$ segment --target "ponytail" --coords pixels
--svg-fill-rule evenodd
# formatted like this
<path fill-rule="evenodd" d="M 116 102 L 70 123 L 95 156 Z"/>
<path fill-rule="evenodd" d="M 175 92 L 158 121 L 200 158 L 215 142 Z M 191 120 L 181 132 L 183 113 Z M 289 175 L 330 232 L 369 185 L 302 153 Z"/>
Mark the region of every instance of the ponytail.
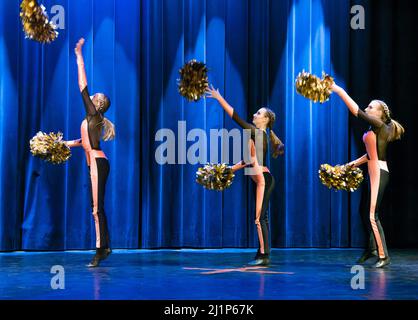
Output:
<path fill-rule="evenodd" d="M 380 106 L 384 116 L 382 120 L 388 125 L 391 126 L 392 131 L 390 137 L 387 139 L 390 141 L 400 140 L 402 135 L 404 134 L 405 130 L 402 125 L 398 122 L 392 119 L 391 114 L 391 112 L 388 106 L 384 101 L 380 100 L 372 100 L 377 102 Z"/>
<path fill-rule="evenodd" d="M 284 153 L 284 145 L 274 132 L 273 129 L 274 124 L 276 119 L 276 116 L 274 112 L 270 109 L 269 108 L 265 108 L 266 112 L 266 116 L 270 119 L 267 126 L 270 130 L 270 134 L 269 134 L 271 146 L 271 154 L 273 158 L 277 158 L 279 155 L 283 155 Z"/>
<path fill-rule="evenodd" d="M 102 121 L 103 129 L 103 133 L 102 137 L 104 141 L 106 141 L 113 140 L 115 137 L 115 127 L 113 123 L 111 121 L 104 117 Z"/>
<path fill-rule="evenodd" d="M 392 131 L 389 141 L 400 140 L 402 135 L 404 134 L 405 130 L 401 124 L 399 122 L 392 119 L 391 118 L 390 124 Z"/>
<path fill-rule="evenodd" d="M 277 158 L 279 155 L 283 155 L 284 153 L 284 145 L 280 139 L 277 136 L 271 128 L 270 130 L 270 139 L 272 148 L 271 149 L 271 153 L 273 158 Z"/>

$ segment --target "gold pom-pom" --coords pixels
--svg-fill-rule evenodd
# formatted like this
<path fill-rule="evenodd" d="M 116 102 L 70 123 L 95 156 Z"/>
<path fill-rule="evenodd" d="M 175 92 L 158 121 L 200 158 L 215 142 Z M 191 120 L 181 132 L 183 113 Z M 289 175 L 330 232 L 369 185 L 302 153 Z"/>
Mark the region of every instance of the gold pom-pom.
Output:
<path fill-rule="evenodd" d="M 196 182 L 200 184 L 207 189 L 212 190 L 222 191 L 227 188 L 231 186 L 232 182 L 233 182 L 234 174 L 231 167 L 225 164 L 212 164 L 208 163 L 203 167 L 199 168 L 196 174 Z"/>
<path fill-rule="evenodd" d="M 198 101 L 205 94 L 205 90 L 209 87 L 207 73 L 208 71 L 206 65 L 193 59 L 184 65 L 179 71 L 180 75 L 180 79 L 178 79 L 178 89 L 179 93 L 189 101 Z"/>
<path fill-rule="evenodd" d="M 334 82 L 333 78 L 323 72 L 322 75 L 322 79 L 319 79 L 318 77 L 303 70 L 302 72 L 298 74 L 296 81 L 296 91 L 301 95 L 311 100 L 315 103 L 318 102 L 322 103 L 326 102 L 329 98 L 332 92 L 331 87 Z"/>
<path fill-rule="evenodd" d="M 47 134 L 43 132 L 39 131 L 30 141 L 30 150 L 33 155 L 39 157 L 44 160 L 51 163 L 55 164 L 59 164 L 64 162 L 68 160 L 71 155 L 70 149 L 65 143 L 62 139 L 62 132 L 55 133 L 51 133 Z"/>
<path fill-rule="evenodd" d="M 23 0 L 20 5 L 21 10 L 20 14 L 21 20 L 26 37 L 27 38 L 43 43 L 49 43 L 53 41 L 57 38 L 58 34 L 56 25 L 50 21 L 43 5 L 38 4 L 37 0 Z"/>
<path fill-rule="evenodd" d="M 328 164 L 321 164 L 319 171 L 319 177 L 322 183 L 330 189 L 339 190 L 343 190 L 352 192 L 356 190 L 360 185 L 364 179 L 362 170 L 360 168 L 349 165 L 342 165 L 332 166 Z"/>

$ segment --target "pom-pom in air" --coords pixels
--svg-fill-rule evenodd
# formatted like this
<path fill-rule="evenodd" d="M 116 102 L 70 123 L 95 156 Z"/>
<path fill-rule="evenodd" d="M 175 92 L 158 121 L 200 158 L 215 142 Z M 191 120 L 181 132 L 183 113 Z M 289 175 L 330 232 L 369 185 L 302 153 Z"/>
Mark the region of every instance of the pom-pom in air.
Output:
<path fill-rule="evenodd" d="M 295 85 L 297 93 L 309 99 L 315 103 L 318 102 L 322 103 L 326 102 L 329 98 L 332 92 L 331 88 L 334 83 L 333 78 L 323 72 L 322 79 L 318 78 L 318 77 L 303 70 L 302 72 L 298 74 Z"/>
<path fill-rule="evenodd" d="M 23 0 L 20 5 L 21 10 L 20 15 L 21 20 L 26 37 L 27 38 L 43 43 L 49 43 L 53 41 L 58 37 L 57 26 L 49 20 L 48 16 L 43 5 L 38 4 L 37 0 Z"/>
<path fill-rule="evenodd" d="M 179 71 L 180 75 L 180 79 L 178 79 L 178 89 L 179 93 L 189 101 L 198 101 L 201 97 L 205 95 L 205 92 L 209 85 L 208 83 L 207 68 L 205 64 L 197 61 L 193 59 L 184 65 Z"/>

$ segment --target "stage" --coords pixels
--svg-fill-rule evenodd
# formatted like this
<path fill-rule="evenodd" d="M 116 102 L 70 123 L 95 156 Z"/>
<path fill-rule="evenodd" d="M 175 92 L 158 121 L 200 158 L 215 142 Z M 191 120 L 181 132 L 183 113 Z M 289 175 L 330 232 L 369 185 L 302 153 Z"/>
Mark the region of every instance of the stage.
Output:
<path fill-rule="evenodd" d="M 135 315 L 144 315 L 151 304 L 161 320 L 164 306 L 220 301 L 220 305 L 254 304 L 258 312 L 244 319 L 267 319 L 287 314 L 280 305 L 289 304 L 292 317 L 302 310 L 314 316 L 312 305 L 319 305 L 319 315 L 330 314 L 327 304 L 362 304 L 378 318 L 383 299 L 418 303 L 418 220 L 416 200 L 418 173 L 413 153 L 418 138 L 415 121 L 418 117 L 418 100 L 415 95 L 418 54 L 415 3 L 411 0 L 396 1 L 304 0 L 0 0 L 0 303 L 12 305 L 12 315 L 28 310 L 34 318 L 33 305 L 59 304 L 58 313 L 44 312 L 56 315 L 74 311 L 81 315 L 79 307 L 62 307 L 65 303 L 103 305 L 92 309 L 96 320 L 98 309 L 108 313 L 107 304 L 133 306 Z M 356 262 L 364 248 L 376 245 L 383 260 L 388 248 L 391 264 L 382 269 L 373 268 L 377 258 L 358 266 Z M 249 266 L 257 250 L 273 248 L 269 266 Z M 98 268 L 88 268 L 89 261 L 97 265 L 109 246 L 116 249 Z M 345 306 L 338 309 L 346 318 L 351 310 L 357 319 L 363 311 Z M 211 319 L 239 319 L 223 313 Z M 268 257 L 260 253 L 257 264 L 266 263 Z M 101 248 L 92 262 L 95 247 Z M 29 307 L 16 306 L 22 301 Z"/>
<path fill-rule="evenodd" d="M 115 250 L 98 268 L 90 269 L 85 266 L 93 255 L 93 251 L 23 252 L 0 253 L 0 298 L 7 300 L 182 300 L 346 300 L 418 299 L 418 250 L 391 250 L 392 264 L 387 268 L 378 270 L 372 267 L 373 259 L 364 266 L 365 275 L 364 288 L 355 290 L 351 288 L 352 277 L 356 276 L 351 270 L 357 258 L 361 253 L 361 249 L 273 249 L 272 254 L 272 264 L 268 267 L 247 267 L 246 263 L 253 258 L 255 249 L 213 249 L 209 250 L 183 249 L 181 250 Z M 65 289 L 52 289 L 51 280 L 56 274 L 51 272 L 52 266 L 63 266 L 65 281 L 60 283 Z"/>

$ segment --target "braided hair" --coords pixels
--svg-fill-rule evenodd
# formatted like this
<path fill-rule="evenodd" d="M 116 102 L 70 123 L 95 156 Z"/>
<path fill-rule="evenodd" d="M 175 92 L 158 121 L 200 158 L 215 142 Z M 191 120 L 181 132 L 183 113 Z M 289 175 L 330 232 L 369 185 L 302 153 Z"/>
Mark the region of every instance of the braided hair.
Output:
<path fill-rule="evenodd" d="M 380 100 L 373 100 L 375 101 L 379 104 L 383 113 L 383 118 L 382 120 L 388 125 L 392 127 L 392 132 L 390 138 L 389 136 L 389 141 L 399 140 L 403 134 L 404 134 L 405 130 L 401 124 L 397 121 L 393 119 L 392 120 L 391 112 L 388 106 L 384 101 Z"/>

